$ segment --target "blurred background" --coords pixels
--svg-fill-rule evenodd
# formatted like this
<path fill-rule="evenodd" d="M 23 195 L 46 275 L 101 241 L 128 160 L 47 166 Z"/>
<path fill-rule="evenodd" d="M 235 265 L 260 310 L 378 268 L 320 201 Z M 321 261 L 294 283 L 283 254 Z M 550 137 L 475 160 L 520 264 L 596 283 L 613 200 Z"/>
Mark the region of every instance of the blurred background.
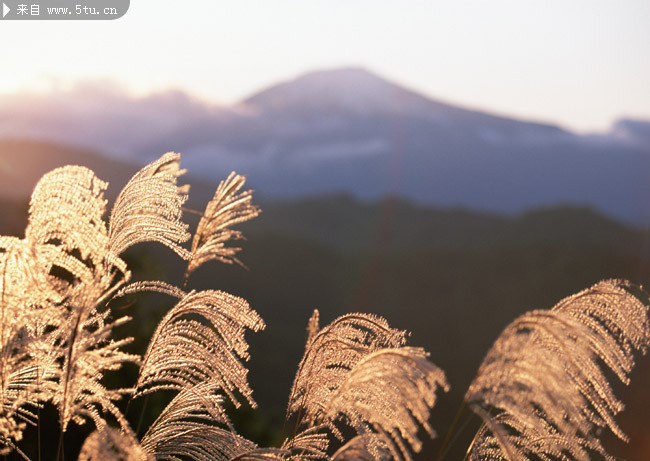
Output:
<path fill-rule="evenodd" d="M 425 347 L 448 376 L 452 390 L 440 398 L 431 420 L 440 437 L 425 444 L 422 460 L 435 455 L 479 363 L 501 330 L 518 315 L 531 309 L 552 307 L 558 300 L 606 278 L 621 277 L 646 286 L 650 283 L 650 4 L 643 1 L 550 1 L 534 4 L 512 0 L 447 2 L 380 0 L 309 2 L 295 0 L 183 2 L 139 0 L 117 21 L 0 21 L 0 232 L 23 236 L 30 192 L 41 174 L 63 164 L 85 164 L 110 183 L 107 195 L 112 199 L 137 168 L 171 150 L 180 152 L 191 188 L 189 207 L 201 211 L 219 183 L 231 170 L 246 174 L 264 213 L 245 226 L 240 258 L 247 267 L 208 265 L 190 278 L 190 287 L 221 289 L 246 298 L 267 322 L 267 330 L 251 336 L 250 378 L 260 407 L 231 413 L 238 431 L 261 444 L 280 444 L 289 389 L 304 346 L 306 324 L 314 308 L 320 309 L 322 325 L 349 311 L 372 312 L 386 317 L 393 326 L 411 331 L 410 344 Z M 634 461 L 650 458 L 650 360 L 640 358 L 630 386 L 618 392 L 628 407 L 619 418 L 631 441 L 628 445 L 609 437 L 605 443 L 613 455 Z M 180 282 L 183 265 L 162 247 L 142 245 L 126 255 L 139 278 L 163 277 L 174 284 Z M 151 295 L 118 307 L 136 319 L 121 333 L 137 336 L 132 350 L 142 353 L 154 327 L 169 306 L 164 298 Z M 461 457 L 479 422 L 466 415 L 448 458 Z M 136 370 L 125 370 L 114 382 L 127 386 Z M 150 403 L 144 419 L 154 417 L 162 402 Z M 140 410 L 128 414 L 135 426 Z"/>

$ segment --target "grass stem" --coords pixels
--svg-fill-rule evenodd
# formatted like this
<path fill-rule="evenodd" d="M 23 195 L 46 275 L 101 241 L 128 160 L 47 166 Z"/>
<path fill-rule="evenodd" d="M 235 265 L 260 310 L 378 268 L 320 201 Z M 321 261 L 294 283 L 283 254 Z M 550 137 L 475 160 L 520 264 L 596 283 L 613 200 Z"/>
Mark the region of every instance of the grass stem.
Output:
<path fill-rule="evenodd" d="M 147 406 L 149 400 L 150 394 L 147 394 L 144 400 L 143 406 L 140 415 L 139 419 L 135 433 L 139 436 L 141 428 L 143 422 L 144 416 Z"/>
<path fill-rule="evenodd" d="M 453 433 L 458 423 L 463 412 L 467 406 L 467 405 L 464 399 L 459 408 L 443 441 L 440 449 L 436 457 L 436 461 L 441 461 L 445 455 L 448 450 Z"/>

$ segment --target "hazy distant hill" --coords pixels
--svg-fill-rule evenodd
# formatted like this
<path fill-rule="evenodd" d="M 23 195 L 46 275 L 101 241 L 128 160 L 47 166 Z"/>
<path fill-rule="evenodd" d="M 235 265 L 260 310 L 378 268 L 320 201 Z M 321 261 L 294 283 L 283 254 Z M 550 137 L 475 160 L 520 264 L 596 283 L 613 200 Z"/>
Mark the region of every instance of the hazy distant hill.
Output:
<path fill-rule="evenodd" d="M 109 191 L 115 194 L 119 191 L 118 187 L 126 182 L 138 168 L 132 164 L 97 154 L 96 152 L 52 143 L 20 140 L 0 140 L 0 197 L 23 201 L 29 198 L 34 187 L 42 175 L 58 167 L 66 165 L 82 165 L 94 170 L 101 179 L 113 184 Z"/>
<path fill-rule="evenodd" d="M 430 204 L 467 207 L 488 212 L 514 213 L 533 207 L 566 204 L 591 206 L 607 214 L 633 223 L 647 222 L 650 215 L 650 127 L 649 121 L 621 120 L 607 133 L 581 136 L 551 124 L 522 121 L 458 107 L 413 92 L 360 68 L 348 68 L 311 73 L 267 88 L 233 107 L 218 107 L 176 91 L 134 99 L 117 90 L 94 87 L 25 101 L 7 97 L 0 101 L 0 133 L 51 139 L 88 147 L 134 162 L 146 162 L 171 149 L 185 153 L 184 166 L 212 181 L 235 169 L 248 175 L 250 184 L 266 197 L 291 198 L 344 192 L 359 198 L 372 199 L 391 194 Z"/>
<path fill-rule="evenodd" d="M 94 151 L 47 142 L 11 139 L 0 139 L 0 201 L 10 204 L 27 202 L 34 187 L 42 175 L 58 167 L 69 165 L 79 165 L 87 167 L 94 171 L 99 178 L 109 183 L 105 194 L 110 199 L 115 198 L 125 184 L 141 166 L 140 162 L 120 160 L 102 155 Z M 181 180 L 192 185 L 189 205 L 200 206 L 212 197 L 218 183 L 223 177 L 214 178 L 210 181 L 202 181 L 193 176 L 189 176 Z"/>

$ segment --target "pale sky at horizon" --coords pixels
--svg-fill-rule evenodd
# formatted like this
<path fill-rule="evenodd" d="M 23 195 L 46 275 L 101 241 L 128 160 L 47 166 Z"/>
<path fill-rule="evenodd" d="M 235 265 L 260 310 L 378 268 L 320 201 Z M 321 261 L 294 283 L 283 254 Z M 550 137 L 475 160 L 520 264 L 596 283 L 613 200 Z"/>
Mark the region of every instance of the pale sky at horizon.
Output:
<path fill-rule="evenodd" d="M 530 2 L 514 0 L 436 2 L 429 0 L 331 0 L 318 2 L 310 0 L 251 0 L 190 2 L 173 2 L 169 0 L 133 0 L 127 15 L 115 21 L 0 21 L 0 94 L 67 88 L 82 80 L 109 80 L 137 95 L 175 88 L 215 103 L 231 104 L 262 88 L 309 71 L 346 66 L 360 66 L 431 97 L 452 103 L 516 117 L 557 123 L 578 131 L 604 130 L 619 116 L 650 118 L 650 2 L 642 0 L 617 1 L 589 0 Z"/>

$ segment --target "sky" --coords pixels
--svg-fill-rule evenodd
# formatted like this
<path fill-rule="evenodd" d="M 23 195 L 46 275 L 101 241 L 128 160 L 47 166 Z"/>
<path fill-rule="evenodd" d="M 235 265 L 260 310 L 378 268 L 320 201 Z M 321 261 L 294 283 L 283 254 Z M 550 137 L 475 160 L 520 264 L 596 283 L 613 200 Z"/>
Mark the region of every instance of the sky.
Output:
<path fill-rule="evenodd" d="M 87 81 L 115 86 L 136 95 L 178 88 L 204 100 L 229 105 L 267 86 L 310 71 L 357 65 L 438 100 L 509 116 L 555 123 L 580 132 L 603 131 L 618 117 L 650 118 L 650 3 L 646 0 L 547 0 L 540 2 L 517 0 L 461 0 L 451 1 L 417 0 L 200 0 L 189 2 L 166 0 L 133 0 L 126 15 L 115 21 L 0 21 L 0 93 L 44 92 L 69 88 Z"/>

